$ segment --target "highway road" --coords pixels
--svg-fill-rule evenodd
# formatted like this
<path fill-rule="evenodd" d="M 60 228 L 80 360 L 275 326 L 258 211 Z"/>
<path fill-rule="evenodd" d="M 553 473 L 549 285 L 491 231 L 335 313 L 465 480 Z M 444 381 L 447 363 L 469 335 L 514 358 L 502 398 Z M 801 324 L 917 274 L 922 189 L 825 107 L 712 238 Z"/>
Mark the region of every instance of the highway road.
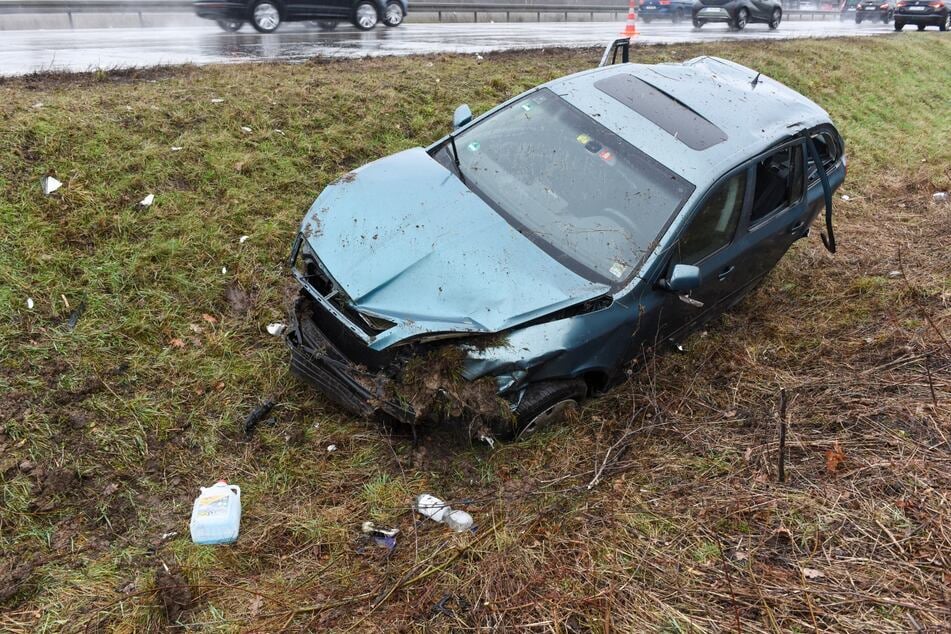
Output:
<path fill-rule="evenodd" d="M 602 46 L 618 35 L 624 23 L 567 22 L 563 23 L 502 23 L 406 24 L 397 28 L 379 27 L 368 34 L 343 25 L 337 31 L 327 32 L 292 24 L 273 34 L 261 35 L 246 27 L 239 33 L 225 33 L 210 23 L 208 27 L 7 31 L 0 34 L 0 75 L 22 75 L 44 70 L 79 71 L 189 63 L 200 64 L 269 60 L 302 60 L 317 56 L 344 57 L 438 53 L 460 53 L 473 54 L 525 48 Z M 697 31 L 689 25 L 655 21 L 650 24 L 638 23 L 638 43 L 651 44 L 757 39 L 770 40 L 790 38 L 864 36 L 893 32 L 892 25 L 829 21 L 787 21 L 775 32 L 760 24 L 751 25 L 741 32 L 732 32 L 724 25 L 707 25 Z M 914 32 L 902 37 L 915 37 Z"/>

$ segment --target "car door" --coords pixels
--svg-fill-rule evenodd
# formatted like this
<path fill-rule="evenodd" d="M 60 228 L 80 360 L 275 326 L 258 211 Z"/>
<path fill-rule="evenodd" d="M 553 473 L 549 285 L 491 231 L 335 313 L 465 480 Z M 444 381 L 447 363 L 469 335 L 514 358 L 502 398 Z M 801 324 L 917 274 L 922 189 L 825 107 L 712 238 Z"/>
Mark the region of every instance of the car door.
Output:
<path fill-rule="evenodd" d="M 695 208 L 676 239 L 667 268 L 668 275 L 676 264 L 696 265 L 700 271 L 701 285 L 685 296 L 669 292 L 662 313 L 662 330 L 669 339 L 678 340 L 700 323 L 717 313 L 723 301 L 735 293 L 739 276 L 734 275 L 741 254 L 735 247 L 736 233 L 750 199 L 750 167 L 744 165 L 718 181 Z"/>
<path fill-rule="evenodd" d="M 320 19 L 329 18 L 335 18 L 342 19 L 348 17 L 351 3 L 350 0 L 288 0 L 288 6 L 289 12 L 293 13 L 297 18 Z"/>
<path fill-rule="evenodd" d="M 725 298 L 726 307 L 738 301 L 762 279 L 777 263 L 793 243 L 807 234 L 809 226 L 809 207 L 804 192 L 805 150 L 802 139 L 785 143 L 752 160 L 749 174 L 752 179 L 750 201 L 739 228 L 735 242 L 736 256 L 732 263 L 733 269 L 728 273 L 732 277 L 730 297 Z"/>

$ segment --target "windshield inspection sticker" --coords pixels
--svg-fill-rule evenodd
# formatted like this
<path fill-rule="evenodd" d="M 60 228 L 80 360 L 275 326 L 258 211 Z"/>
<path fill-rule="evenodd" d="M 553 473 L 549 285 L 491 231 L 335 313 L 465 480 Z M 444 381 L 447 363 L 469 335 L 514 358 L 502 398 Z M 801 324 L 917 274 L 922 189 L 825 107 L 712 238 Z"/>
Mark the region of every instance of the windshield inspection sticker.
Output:
<path fill-rule="evenodd" d="M 627 266 L 620 262 L 615 261 L 609 269 L 610 273 L 618 279 L 622 278 L 627 268 Z"/>
<path fill-rule="evenodd" d="M 589 136 L 585 134 L 579 134 L 576 138 L 577 141 L 583 145 L 585 145 L 591 140 L 590 136 Z"/>
<path fill-rule="evenodd" d="M 481 146 L 479 141 L 473 141 L 467 145 L 467 148 L 472 152 L 478 152 Z"/>

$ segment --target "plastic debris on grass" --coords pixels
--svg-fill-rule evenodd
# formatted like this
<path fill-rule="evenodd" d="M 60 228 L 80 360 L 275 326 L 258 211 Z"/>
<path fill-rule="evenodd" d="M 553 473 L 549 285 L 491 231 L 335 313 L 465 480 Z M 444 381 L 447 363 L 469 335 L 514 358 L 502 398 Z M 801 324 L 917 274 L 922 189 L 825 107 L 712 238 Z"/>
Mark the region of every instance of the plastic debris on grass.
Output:
<path fill-rule="evenodd" d="M 279 336 L 283 334 L 286 329 L 286 325 L 282 323 L 275 322 L 267 325 L 266 329 L 269 334 L 273 336 Z"/>
<path fill-rule="evenodd" d="M 46 176 L 41 181 L 41 183 L 43 194 L 48 196 L 62 187 L 63 183 L 54 177 L 52 176 Z"/>
<path fill-rule="evenodd" d="M 139 202 L 139 207 L 144 208 L 150 207 L 153 203 L 155 198 L 154 194 L 149 194 Z"/>
<path fill-rule="evenodd" d="M 35 304 L 34 300 L 30 297 L 27 297 L 26 302 L 26 306 L 28 310 L 32 310 L 34 308 Z"/>

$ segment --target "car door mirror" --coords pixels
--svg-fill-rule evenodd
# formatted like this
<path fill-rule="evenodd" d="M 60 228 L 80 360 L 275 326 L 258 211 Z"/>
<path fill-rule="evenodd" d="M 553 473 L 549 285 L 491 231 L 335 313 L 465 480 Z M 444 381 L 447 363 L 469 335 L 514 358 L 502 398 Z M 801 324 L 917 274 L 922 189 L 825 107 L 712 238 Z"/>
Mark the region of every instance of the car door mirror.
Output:
<path fill-rule="evenodd" d="M 685 293 L 690 291 L 699 287 L 701 283 L 701 277 L 700 270 L 696 265 L 676 264 L 669 277 L 664 281 L 663 286 L 668 290 L 680 293 Z"/>
<path fill-rule="evenodd" d="M 455 111 L 453 117 L 453 128 L 457 129 L 471 122 L 472 118 L 472 113 L 468 104 L 461 104 Z"/>

